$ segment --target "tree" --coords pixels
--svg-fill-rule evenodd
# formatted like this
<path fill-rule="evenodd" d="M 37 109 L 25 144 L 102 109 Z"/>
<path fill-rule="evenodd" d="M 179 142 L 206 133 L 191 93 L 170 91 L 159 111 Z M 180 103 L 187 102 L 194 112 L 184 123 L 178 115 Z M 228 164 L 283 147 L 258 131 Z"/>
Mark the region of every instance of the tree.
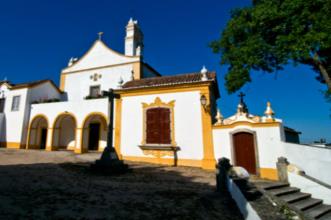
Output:
<path fill-rule="evenodd" d="M 214 52 L 221 55 L 221 65 L 228 65 L 228 72 L 225 77 L 227 90 L 231 93 L 235 92 L 251 80 L 250 74 L 252 70 L 265 71 L 263 72 L 272 73 L 283 68 L 285 64 L 293 63 L 294 65 L 301 64 L 305 64 L 311 66 L 317 75 L 316 79 L 327 85 L 327 94 L 331 94 L 331 0 L 253 0 L 251 6 L 232 11 L 231 18 L 223 32 L 220 39 L 212 42 L 210 45 Z"/>

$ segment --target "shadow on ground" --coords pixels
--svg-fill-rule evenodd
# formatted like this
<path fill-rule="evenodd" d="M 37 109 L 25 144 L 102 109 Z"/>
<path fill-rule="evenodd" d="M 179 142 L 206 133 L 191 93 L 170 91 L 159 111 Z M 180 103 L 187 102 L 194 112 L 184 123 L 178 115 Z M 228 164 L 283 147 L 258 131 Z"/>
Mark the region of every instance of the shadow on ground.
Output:
<path fill-rule="evenodd" d="M 132 172 L 118 176 L 104 176 L 96 175 L 88 171 L 88 163 L 46 163 L 42 164 L 10 165 L 0 166 L 0 219 L 7 219 L 106 219 L 224 219 L 228 220 L 235 219 L 242 219 L 241 214 L 232 199 L 228 196 L 215 193 L 215 185 L 209 180 L 215 178 L 213 173 L 208 173 L 196 168 L 181 167 L 177 168 L 142 164 L 130 164 Z"/>

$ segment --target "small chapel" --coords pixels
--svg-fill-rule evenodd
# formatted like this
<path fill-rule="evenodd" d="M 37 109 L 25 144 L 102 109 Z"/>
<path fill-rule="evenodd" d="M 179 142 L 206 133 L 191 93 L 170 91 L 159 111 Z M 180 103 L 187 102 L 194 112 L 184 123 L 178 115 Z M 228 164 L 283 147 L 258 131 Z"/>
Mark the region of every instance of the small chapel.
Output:
<path fill-rule="evenodd" d="M 6 80 L 0 82 L 0 141 L 1 147 L 21 149 L 36 149 L 48 151 L 67 150 L 79 154 L 103 150 L 106 147 L 110 107 L 108 99 L 102 93 L 112 88 L 118 96 L 114 101 L 113 130 L 113 145 L 120 159 L 143 162 L 171 165 L 199 167 L 205 169 L 215 169 L 217 158 L 228 157 L 233 165 L 244 167 L 249 173 L 271 179 L 277 179 L 276 161 L 278 157 L 287 154 L 283 144 L 290 139 L 298 141 L 298 133 L 285 129 L 281 120 L 275 118 L 270 102 L 266 103 L 265 114 L 261 116 L 250 114 L 242 93 L 236 110 L 231 117 L 223 117 L 215 102 L 220 98 L 216 73 L 203 68 L 197 67 L 197 72 L 163 76 L 143 59 L 144 47 L 144 35 L 137 21 L 130 19 L 127 25 L 123 54 L 111 49 L 103 42 L 101 33 L 84 55 L 79 58 L 71 58 L 67 66 L 61 70 L 59 87 L 49 79 L 20 84 L 15 84 Z"/>

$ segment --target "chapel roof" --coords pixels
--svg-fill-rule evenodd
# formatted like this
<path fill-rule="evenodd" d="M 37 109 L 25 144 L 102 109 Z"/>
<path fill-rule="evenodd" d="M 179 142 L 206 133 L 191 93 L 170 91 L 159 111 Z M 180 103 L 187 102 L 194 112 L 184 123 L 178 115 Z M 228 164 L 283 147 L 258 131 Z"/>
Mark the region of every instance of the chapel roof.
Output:
<path fill-rule="evenodd" d="M 29 88 L 43 84 L 48 82 L 53 86 L 60 92 L 62 92 L 59 89 L 52 80 L 46 79 L 42 80 L 33 81 L 24 83 L 15 84 L 11 83 L 8 81 L 0 81 L 0 85 L 4 84 L 5 83 L 9 85 L 10 89 L 16 89 Z"/>
<path fill-rule="evenodd" d="M 145 78 L 138 80 L 134 80 L 126 82 L 122 87 L 122 89 L 132 89 L 139 88 L 156 87 L 173 85 L 186 84 L 201 82 L 203 82 L 201 75 L 201 73 L 197 72 L 195 73 L 191 73 L 176 75 L 157 77 Z M 214 72 L 208 72 L 207 75 L 207 81 L 216 81 L 216 73 Z"/>

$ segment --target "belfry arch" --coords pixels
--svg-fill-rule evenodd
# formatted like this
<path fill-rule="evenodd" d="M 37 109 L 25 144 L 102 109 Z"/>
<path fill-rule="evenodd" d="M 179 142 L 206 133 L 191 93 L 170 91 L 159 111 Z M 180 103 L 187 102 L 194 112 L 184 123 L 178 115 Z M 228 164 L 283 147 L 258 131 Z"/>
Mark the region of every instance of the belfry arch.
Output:
<path fill-rule="evenodd" d="M 49 123 L 47 117 L 43 115 L 36 115 L 31 121 L 29 128 L 28 138 L 27 149 L 46 149 L 47 137 Z"/>
<path fill-rule="evenodd" d="M 59 149 L 74 150 L 76 145 L 76 134 L 77 122 L 76 118 L 73 114 L 69 113 L 64 113 L 57 116 L 57 117 L 54 122 L 53 127 L 53 132 L 52 145 L 55 149 Z"/>

